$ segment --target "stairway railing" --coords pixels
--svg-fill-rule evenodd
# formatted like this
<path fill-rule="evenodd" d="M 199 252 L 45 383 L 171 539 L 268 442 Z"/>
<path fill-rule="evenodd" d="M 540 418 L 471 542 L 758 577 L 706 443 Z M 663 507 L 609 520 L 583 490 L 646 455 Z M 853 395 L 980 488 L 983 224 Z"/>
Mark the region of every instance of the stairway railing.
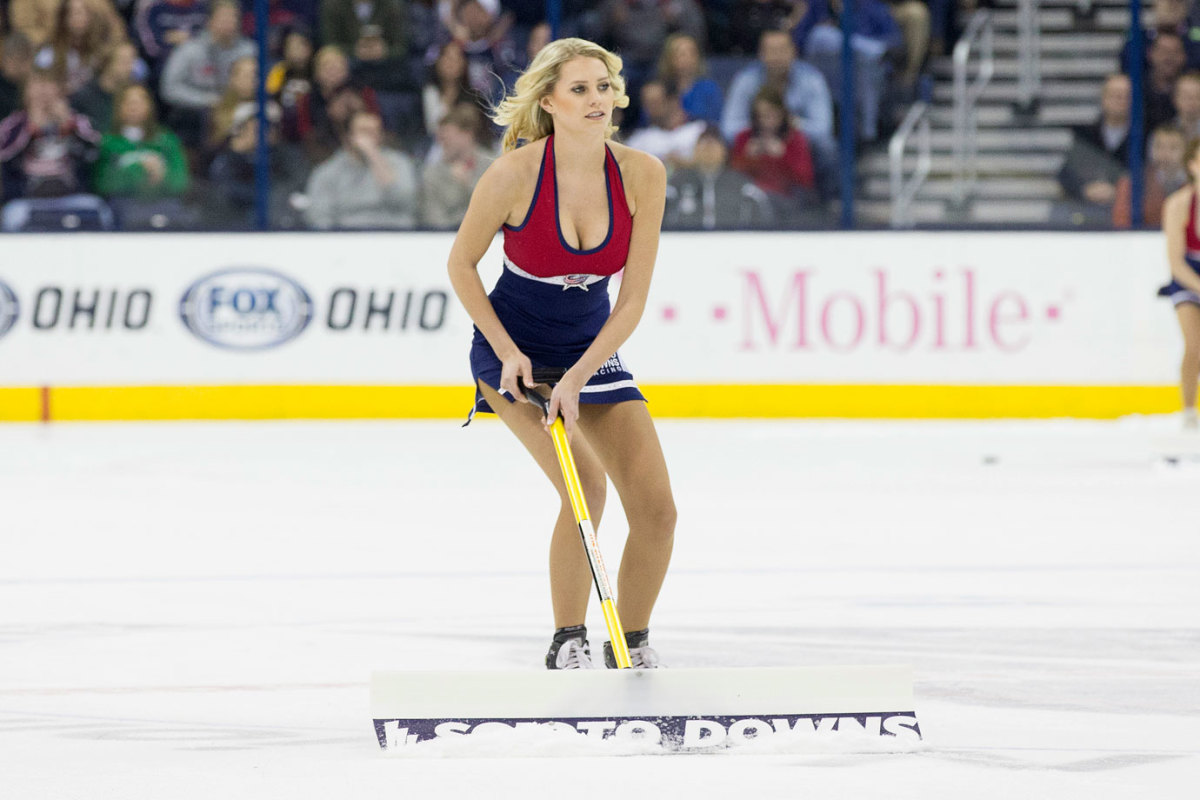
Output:
<path fill-rule="evenodd" d="M 953 124 L 954 180 L 955 196 L 960 204 L 965 203 L 974 190 L 978 175 L 977 161 L 978 151 L 977 137 L 978 127 L 977 102 L 995 73 L 993 20 L 989 11 L 981 10 L 973 14 L 966 29 L 953 50 L 953 99 L 954 107 Z M 973 55 L 977 55 L 978 64 L 974 80 L 970 80 L 968 75 Z"/>
<path fill-rule="evenodd" d="M 891 227 L 897 229 L 914 227 L 916 221 L 913 207 L 916 196 L 932 168 L 932 152 L 931 129 L 928 104 L 922 101 L 916 103 L 910 108 L 903 121 L 889 141 L 890 190 L 891 196 Z M 906 180 L 904 174 L 904 159 L 909 142 L 916 135 L 917 163 L 912 175 Z"/>

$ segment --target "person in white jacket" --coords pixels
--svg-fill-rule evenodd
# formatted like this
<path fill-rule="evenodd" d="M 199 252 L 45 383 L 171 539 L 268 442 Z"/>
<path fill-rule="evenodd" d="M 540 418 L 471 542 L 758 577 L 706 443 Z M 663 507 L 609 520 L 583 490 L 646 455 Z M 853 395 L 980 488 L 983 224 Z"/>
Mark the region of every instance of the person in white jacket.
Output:
<path fill-rule="evenodd" d="M 378 114 L 361 109 L 350 116 L 343 146 L 331 157 L 312 172 L 307 186 L 308 206 L 306 213 L 308 224 L 314 229 L 408 229 L 416 226 L 418 216 L 419 180 L 412 160 L 402 152 L 383 146 L 383 124 Z"/>

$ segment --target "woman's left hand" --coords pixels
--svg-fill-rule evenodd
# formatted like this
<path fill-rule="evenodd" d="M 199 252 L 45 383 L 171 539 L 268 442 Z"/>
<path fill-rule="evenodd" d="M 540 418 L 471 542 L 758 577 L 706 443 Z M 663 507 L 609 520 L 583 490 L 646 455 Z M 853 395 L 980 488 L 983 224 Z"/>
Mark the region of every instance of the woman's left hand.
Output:
<path fill-rule="evenodd" d="M 553 388 L 550 398 L 547 416 L 544 422 L 547 427 L 547 433 L 555 418 L 561 413 L 569 441 L 573 437 L 579 414 L 579 394 L 587 379 L 581 379 L 569 369 Z"/>

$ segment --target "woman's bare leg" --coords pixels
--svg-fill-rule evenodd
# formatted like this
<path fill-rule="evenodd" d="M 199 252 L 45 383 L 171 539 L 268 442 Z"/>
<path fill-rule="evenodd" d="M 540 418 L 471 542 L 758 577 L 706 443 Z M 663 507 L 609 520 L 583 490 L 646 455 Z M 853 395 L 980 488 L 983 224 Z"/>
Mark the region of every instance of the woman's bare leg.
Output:
<path fill-rule="evenodd" d="M 1184 409 L 1195 409 L 1197 405 L 1198 385 L 1200 381 L 1200 306 L 1190 303 L 1180 303 L 1176 309 L 1185 344 L 1184 354 L 1181 363 L 1181 391 Z"/>
<path fill-rule="evenodd" d="M 618 610 L 625 631 L 635 631 L 647 628 L 670 561 L 673 546 L 676 511 L 665 461 L 653 422 L 644 403 L 639 400 L 613 404 L 580 406 L 579 427 L 616 488 L 629 524 L 629 533 L 621 561 L 618 579 Z"/>
<path fill-rule="evenodd" d="M 490 387 L 480 381 L 480 389 L 488 403 L 530 453 L 557 490 L 560 498 L 560 507 L 550 543 L 550 585 L 555 628 L 585 624 L 586 610 L 593 586 L 591 573 L 552 441 L 546 432 L 540 411 L 532 404 L 515 402 L 511 403 Z M 572 451 L 593 525 L 598 530 L 604 508 L 607 482 L 603 467 L 585 437 L 577 434 L 572 440 Z"/>

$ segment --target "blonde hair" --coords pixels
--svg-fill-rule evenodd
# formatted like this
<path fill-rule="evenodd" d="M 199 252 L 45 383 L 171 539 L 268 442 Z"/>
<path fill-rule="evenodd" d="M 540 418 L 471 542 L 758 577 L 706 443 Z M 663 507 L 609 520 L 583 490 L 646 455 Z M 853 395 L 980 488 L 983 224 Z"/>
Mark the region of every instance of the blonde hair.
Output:
<path fill-rule="evenodd" d="M 540 105 L 541 99 L 550 94 L 560 77 L 562 65 L 578 57 L 596 58 L 605 64 L 613 93 L 615 108 L 625 108 L 630 104 L 625 92 L 625 82 L 620 73 L 623 63 L 621 58 L 595 43 L 577 38 L 553 40 L 539 51 L 528 68 L 516 81 L 514 91 L 502 100 L 491 112 L 491 118 L 505 130 L 502 144 L 505 152 L 515 149 L 520 141 L 532 142 L 550 135 L 553 131 L 553 118 Z M 605 136 L 610 138 L 618 129 L 610 123 Z"/>

